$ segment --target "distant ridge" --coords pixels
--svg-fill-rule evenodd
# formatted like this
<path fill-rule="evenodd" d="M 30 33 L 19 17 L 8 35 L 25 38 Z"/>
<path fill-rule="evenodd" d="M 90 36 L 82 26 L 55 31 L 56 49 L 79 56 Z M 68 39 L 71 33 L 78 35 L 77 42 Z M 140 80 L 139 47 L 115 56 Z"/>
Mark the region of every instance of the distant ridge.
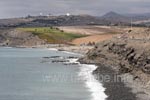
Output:
<path fill-rule="evenodd" d="M 115 23 L 120 22 L 127 22 L 125 23 L 130 22 L 130 18 L 126 16 L 119 14 L 115 12 L 111 11 L 112 12 L 109 12 L 102 16 L 101 18 L 108 21 L 113 22 L 117 22 Z"/>
<path fill-rule="evenodd" d="M 126 17 L 122 15 L 112 11 L 109 12 L 102 16 L 103 17 L 107 18 L 120 17 Z"/>
<path fill-rule="evenodd" d="M 15 20 L 13 19 L 0 19 L 0 27 L 39 27 L 54 26 L 69 26 L 73 25 L 71 26 L 78 25 L 105 25 L 109 23 L 109 22 L 102 19 L 101 18 L 89 15 L 72 15 L 68 16 L 64 15 L 59 15 L 61 16 L 50 16 L 48 17 L 44 16 L 40 16 L 39 18 L 39 16 L 20 18 L 16 18 Z"/>
<path fill-rule="evenodd" d="M 101 16 L 102 19 L 110 22 L 114 24 L 119 23 L 131 23 L 131 19 L 133 22 L 134 23 L 138 23 L 140 25 L 148 25 L 146 24 L 150 22 L 150 13 L 140 14 L 121 14 L 111 11 L 105 14 L 106 15 Z"/>
<path fill-rule="evenodd" d="M 68 16 L 64 15 L 56 16 L 31 16 L 19 18 L 1 19 L 0 20 L 0 28 L 19 27 L 39 27 L 56 26 L 63 26 L 86 25 L 121 25 L 119 24 L 126 25 L 131 25 L 131 18 L 133 23 L 136 26 L 150 26 L 150 13 L 144 14 L 121 14 L 111 11 L 102 16 L 97 17 L 99 16 L 83 15 L 72 15 Z"/>

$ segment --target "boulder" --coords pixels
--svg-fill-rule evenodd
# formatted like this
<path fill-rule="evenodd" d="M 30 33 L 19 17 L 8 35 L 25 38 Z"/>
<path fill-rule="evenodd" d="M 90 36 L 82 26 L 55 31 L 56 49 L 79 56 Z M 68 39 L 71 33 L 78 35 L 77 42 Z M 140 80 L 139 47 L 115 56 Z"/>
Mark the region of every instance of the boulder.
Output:
<path fill-rule="evenodd" d="M 146 65 L 142 68 L 142 71 L 148 74 L 150 74 L 150 64 Z"/>

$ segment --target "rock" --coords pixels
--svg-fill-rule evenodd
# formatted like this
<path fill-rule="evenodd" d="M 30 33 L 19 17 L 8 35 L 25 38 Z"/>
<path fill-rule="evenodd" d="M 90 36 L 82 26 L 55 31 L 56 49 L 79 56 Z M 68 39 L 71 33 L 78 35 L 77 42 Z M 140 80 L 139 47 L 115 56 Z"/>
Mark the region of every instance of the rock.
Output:
<path fill-rule="evenodd" d="M 120 62 L 119 65 L 120 67 L 119 72 L 122 73 L 128 73 L 132 71 L 133 70 L 133 66 L 132 68 L 128 63 L 128 61 L 124 61 L 126 62 Z"/>
<path fill-rule="evenodd" d="M 127 58 L 130 64 L 135 63 L 133 62 L 135 54 L 136 53 L 131 53 L 131 54 L 127 56 Z"/>
<path fill-rule="evenodd" d="M 133 82 L 127 86 L 130 86 L 136 90 L 137 90 L 137 88 L 135 85 L 134 87 L 134 82 L 138 82 L 139 87 L 143 89 L 140 90 L 143 90 L 145 85 L 144 85 L 145 83 L 149 81 L 150 84 L 150 52 L 149 54 L 150 48 L 150 42 L 146 42 L 146 43 L 139 41 L 141 42 L 134 40 L 136 41 L 132 41 L 126 40 L 128 41 L 120 40 L 112 40 L 104 43 L 99 43 L 98 48 L 95 48 L 89 51 L 87 56 L 81 59 L 82 63 L 91 63 L 102 64 L 108 66 L 109 66 L 110 70 L 111 68 L 117 73 L 118 73 L 123 76 L 123 75 L 128 74 L 132 76 L 133 76 L 132 81 L 129 82 Z M 101 66 L 100 66 L 96 69 L 97 73 L 101 73 Z M 148 99 L 137 99 L 140 100 L 150 100 Z M 150 87 L 150 85 L 149 83 L 147 87 Z M 149 94 L 150 97 L 150 92 L 146 92 Z M 144 90 L 147 91 L 147 90 L 148 89 Z M 107 46 L 106 44 L 107 42 Z M 143 82 L 144 84 L 142 84 Z M 132 84 L 133 86 L 131 86 Z M 142 44 L 139 44 L 140 43 Z M 137 95 L 137 92 L 136 93 Z"/>
<path fill-rule="evenodd" d="M 69 60 L 52 60 L 52 63 L 62 63 L 69 62 Z"/>
<path fill-rule="evenodd" d="M 148 56 L 147 59 L 150 60 L 150 56 Z"/>
<path fill-rule="evenodd" d="M 58 51 L 66 51 L 63 49 L 58 49 Z"/>
<path fill-rule="evenodd" d="M 1 42 L 4 46 L 5 45 L 13 47 L 25 46 L 30 47 L 39 45 L 43 45 L 47 42 L 34 35 L 30 32 L 26 32 L 16 29 L 5 29 L 1 32 L 0 39 L 0 44 Z"/>
<path fill-rule="evenodd" d="M 150 74 L 150 64 L 147 65 L 142 68 L 142 71 L 148 74 Z"/>
<path fill-rule="evenodd" d="M 77 59 L 79 57 L 70 56 L 66 58 L 70 59 Z"/>
<path fill-rule="evenodd" d="M 44 59 L 48 59 L 52 57 L 43 57 Z"/>
<path fill-rule="evenodd" d="M 78 65 L 80 63 L 64 63 L 64 65 Z"/>
<path fill-rule="evenodd" d="M 141 54 L 136 54 L 134 57 L 135 60 L 138 60 L 141 56 Z"/>

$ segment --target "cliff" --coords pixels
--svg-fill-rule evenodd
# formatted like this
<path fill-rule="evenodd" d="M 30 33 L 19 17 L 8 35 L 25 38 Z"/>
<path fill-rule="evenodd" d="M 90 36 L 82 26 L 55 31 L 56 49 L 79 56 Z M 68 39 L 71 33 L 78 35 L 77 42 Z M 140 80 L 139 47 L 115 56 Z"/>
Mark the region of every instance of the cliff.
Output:
<path fill-rule="evenodd" d="M 26 32 L 14 29 L 4 29 L 2 30 L 1 28 L 0 33 L 0 45 L 3 46 L 19 47 L 25 47 L 23 46 L 27 47 L 41 45 L 45 44 L 46 42 L 38 37 L 39 36 L 34 35 L 30 32 Z"/>
<path fill-rule="evenodd" d="M 136 94 L 137 99 L 135 100 L 149 100 L 150 98 L 150 51 L 150 41 L 148 40 L 138 39 L 118 38 L 114 38 L 114 39 L 97 44 L 94 49 L 90 50 L 85 57 L 81 58 L 79 61 L 83 63 L 97 64 L 99 66 L 95 72 L 93 73 L 98 75 L 102 73 L 101 65 L 102 66 L 104 66 L 108 68 L 113 70 L 115 74 L 122 78 L 121 79 L 125 78 L 127 79 L 123 82 L 126 86 L 131 88 L 132 93 Z M 115 91 L 119 91 L 117 88 Z"/>

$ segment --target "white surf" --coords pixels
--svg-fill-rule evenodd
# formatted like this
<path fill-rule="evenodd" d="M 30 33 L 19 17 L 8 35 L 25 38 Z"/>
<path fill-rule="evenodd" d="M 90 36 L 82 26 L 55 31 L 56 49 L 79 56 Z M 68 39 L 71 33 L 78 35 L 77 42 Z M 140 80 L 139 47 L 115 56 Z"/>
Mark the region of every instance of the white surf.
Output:
<path fill-rule="evenodd" d="M 85 80 L 86 87 L 90 89 L 89 90 L 92 94 L 92 100 L 106 100 L 107 96 L 104 92 L 105 90 L 105 89 L 99 81 L 97 80 L 96 79 L 92 73 L 92 72 L 98 67 L 94 65 L 80 64 L 80 66 L 81 66 L 79 75 L 82 76 Z"/>
<path fill-rule="evenodd" d="M 81 65 L 79 75 L 85 82 L 86 87 L 88 88 L 91 93 L 91 100 L 106 100 L 106 99 L 108 96 L 104 93 L 105 89 L 99 81 L 97 80 L 96 79 L 92 73 L 95 69 L 96 71 L 97 66 L 93 65 L 84 64 L 80 64 L 80 63 L 76 61 L 79 59 L 70 59 L 70 63 L 78 63 L 79 65 L 80 67 Z"/>

